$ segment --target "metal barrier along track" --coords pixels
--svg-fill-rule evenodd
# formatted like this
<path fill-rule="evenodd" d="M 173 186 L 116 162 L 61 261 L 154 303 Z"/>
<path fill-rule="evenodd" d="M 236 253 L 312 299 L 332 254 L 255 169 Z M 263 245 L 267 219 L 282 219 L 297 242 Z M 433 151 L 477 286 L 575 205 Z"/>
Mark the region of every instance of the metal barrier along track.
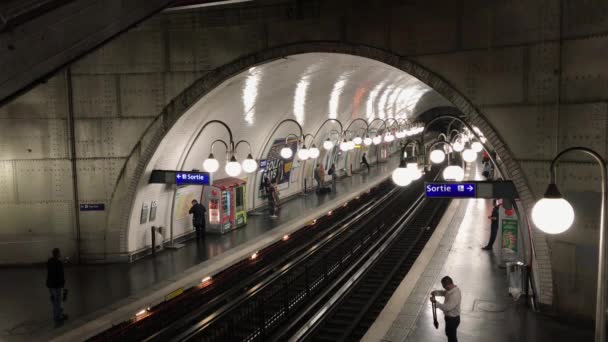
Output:
<path fill-rule="evenodd" d="M 302 258 L 283 267 L 279 272 L 269 279 L 251 289 L 237 301 L 229 304 L 212 314 L 202 319 L 173 339 L 175 341 L 191 340 L 202 341 L 262 341 L 271 338 L 276 330 L 295 316 L 330 285 L 336 282 L 351 265 L 356 260 L 362 255 L 369 252 L 368 245 L 375 245 L 395 223 L 403 219 L 404 209 L 413 203 L 418 203 L 417 199 L 423 188 L 422 182 L 417 182 L 405 189 L 400 189 L 396 194 L 373 212 L 362 216 L 359 221 L 351 226 L 344 228 L 330 240 L 312 246 Z"/>
<path fill-rule="evenodd" d="M 148 313 L 123 322 L 91 338 L 90 341 L 112 341 L 157 340 L 166 338 L 167 334 L 185 325 L 190 325 L 190 320 L 206 313 L 210 313 L 248 292 L 260 280 L 276 272 L 288 261 L 298 256 L 312 245 L 318 244 L 334 234 L 342 227 L 348 226 L 385 201 L 398 191 L 390 181 L 386 181 L 342 206 L 333 210 L 331 215 L 324 215 L 290 234 L 288 240 L 280 240 L 263 249 L 258 252 L 259 257 L 254 260 L 249 258 L 244 259 L 217 274 L 212 274 L 212 280 L 185 289 L 181 295 L 150 308 Z"/>
<path fill-rule="evenodd" d="M 338 341 L 349 341 L 360 340 L 382 310 L 423 249 L 450 202 L 446 199 L 441 200 L 425 200 L 420 209 L 413 217 L 396 232 L 392 238 L 387 240 L 376 256 L 369 259 L 361 270 L 356 274 L 329 300 L 329 304 L 320 308 L 316 315 L 291 336 L 291 340 Z M 275 336 L 276 339 L 284 340 L 290 336 Z"/>

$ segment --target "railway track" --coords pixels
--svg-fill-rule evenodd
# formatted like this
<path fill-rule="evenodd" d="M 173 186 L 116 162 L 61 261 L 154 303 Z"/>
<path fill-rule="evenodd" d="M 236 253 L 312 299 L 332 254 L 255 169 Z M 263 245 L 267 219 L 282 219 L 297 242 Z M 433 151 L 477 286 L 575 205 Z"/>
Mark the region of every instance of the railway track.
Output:
<path fill-rule="evenodd" d="M 172 336 L 171 341 L 256 341 L 298 339 L 346 340 L 365 333 L 392 293 L 424 246 L 447 204 L 445 200 L 429 202 L 422 196 L 423 183 L 419 181 L 406 188 L 397 190 L 379 206 L 365 215 L 360 215 L 356 221 L 339 227 L 331 237 L 310 247 L 297 259 L 285 264 L 280 270 L 267 279 L 257 284 L 239 298 L 209 315 L 188 321 L 191 325 Z M 373 298 L 363 303 L 364 298 Z M 394 267 L 397 262 L 402 267 Z"/>
<path fill-rule="evenodd" d="M 389 179 L 341 207 L 332 211 L 330 215 L 324 215 L 290 235 L 287 240 L 279 241 L 258 252 L 256 259 L 248 258 L 244 259 L 218 274 L 213 275 L 211 280 L 184 290 L 182 295 L 151 308 L 146 314 L 123 322 L 93 337 L 89 341 L 126 341 L 141 340 L 145 341 L 166 340 L 207 317 L 214 317 L 218 312 L 252 292 L 270 279 L 274 279 L 286 268 L 299 262 L 313 250 L 334 240 L 345 230 L 349 230 L 368 215 L 374 212 L 398 193 L 411 193 L 412 190 L 395 188 Z M 335 271 L 330 270 L 329 275 Z"/>
<path fill-rule="evenodd" d="M 316 314 L 316 321 L 309 321 L 298 331 L 293 335 L 292 340 L 318 341 L 349 341 L 360 340 L 371 326 L 420 254 L 432 234 L 448 204 L 449 200 L 439 200 L 425 201 L 418 212 L 392 240 L 386 242 L 386 246 L 378 256 L 363 269 L 359 277 L 352 277 L 334 298 L 330 305 L 323 306 Z M 282 339 L 290 336 L 279 335 L 274 339 Z"/>

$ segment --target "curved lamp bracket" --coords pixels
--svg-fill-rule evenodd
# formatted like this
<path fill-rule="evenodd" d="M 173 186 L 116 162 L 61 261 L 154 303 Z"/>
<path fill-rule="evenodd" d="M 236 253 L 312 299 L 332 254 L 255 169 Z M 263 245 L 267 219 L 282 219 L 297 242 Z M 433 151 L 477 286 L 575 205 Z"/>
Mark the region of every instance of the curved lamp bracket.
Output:
<path fill-rule="evenodd" d="M 217 139 L 213 141 L 210 146 L 210 155 L 214 156 L 213 155 L 213 149 L 216 143 L 221 143 L 225 148 L 225 153 L 228 155 L 231 151 L 228 146 L 228 145 L 224 140 L 220 139 Z"/>
<path fill-rule="evenodd" d="M 327 119 L 321 124 L 313 136 L 313 140 L 316 140 L 316 138 L 322 128 L 329 122 L 336 122 L 339 126 L 340 127 L 339 134 L 341 136 L 344 130 L 343 127 L 342 123 L 339 120 L 335 119 Z"/>

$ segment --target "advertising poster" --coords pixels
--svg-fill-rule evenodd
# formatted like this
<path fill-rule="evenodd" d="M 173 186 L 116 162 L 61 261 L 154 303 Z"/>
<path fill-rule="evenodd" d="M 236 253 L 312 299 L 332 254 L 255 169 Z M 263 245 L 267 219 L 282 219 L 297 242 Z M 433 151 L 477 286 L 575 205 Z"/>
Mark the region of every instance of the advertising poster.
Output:
<path fill-rule="evenodd" d="M 271 182 L 275 181 L 279 190 L 284 190 L 288 188 L 295 155 L 297 151 L 297 139 L 294 137 L 288 140 L 286 145 L 285 142 L 285 138 L 281 138 L 275 139 L 265 159 L 266 161 L 266 167 L 261 173 L 261 178 L 258 196 L 262 198 L 264 193 L 263 182 L 264 177 L 268 177 Z M 280 155 L 281 149 L 287 146 L 292 149 L 293 154 L 291 158 L 287 159 L 283 159 Z"/>
<path fill-rule="evenodd" d="M 509 219 L 502 219 L 502 248 L 510 250 L 517 253 L 517 244 L 518 224 L 517 220 Z"/>
<path fill-rule="evenodd" d="M 183 187 L 178 189 L 175 196 L 175 200 L 174 219 L 179 220 L 189 217 L 189 211 L 192 205 L 192 200 L 199 200 L 200 195 L 201 191 L 200 187 L 192 186 L 194 187 Z"/>

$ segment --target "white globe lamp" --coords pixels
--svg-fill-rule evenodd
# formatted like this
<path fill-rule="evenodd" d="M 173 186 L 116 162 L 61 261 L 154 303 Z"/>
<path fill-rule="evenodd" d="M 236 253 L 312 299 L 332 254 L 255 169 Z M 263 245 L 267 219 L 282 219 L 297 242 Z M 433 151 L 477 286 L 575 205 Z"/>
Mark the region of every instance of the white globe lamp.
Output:
<path fill-rule="evenodd" d="M 456 140 L 452 145 L 454 151 L 458 152 L 462 152 L 464 149 L 464 143 L 460 140 Z"/>
<path fill-rule="evenodd" d="M 482 151 L 483 149 L 483 145 L 479 142 L 476 141 L 471 144 L 471 148 L 474 152 L 478 153 Z"/>
<path fill-rule="evenodd" d="M 307 160 L 310 156 L 310 152 L 309 150 L 305 148 L 301 148 L 298 152 L 297 155 L 300 160 Z"/>
<path fill-rule="evenodd" d="M 462 153 L 462 156 L 464 160 L 464 161 L 469 163 L 474 162 L 477 158 L 477 153 L 475 153 L 475 151 L 470 148 L 466 148 Z"/>
<path fill-rule="evenodd" d="M 313 145 L 309 150 L 309 157 L 313 159 L 319 157 L 320 153 L 319 149 L 315 147 L 314 143 Z"/>
<path fill-rule="evenodd" d="M 436 149 L 430 152 L 430 159 L 432 163 L 437 164 L 442 163 L 445 159 L 445 154 L 443 151 Z"/>
<path fill-rule="evenodd" d="M 415 163 L 408 163 L 407 169 L 408 169 L 411 180 L 417 180 L 421 178 L 422 177 L 422 173 L 418 167 L 419 166 Z"/>
<path fill-rule="evenodd" d="M 443 172 L 443 176 L 444 180 L 458 181 L 462 181 L 464 178 L 464 171 L 460 166 L 454 165 L 450 165 L 445 168 Z"/>
<path fill-rule="evenodd" d="M 288 159 L 292 157 L 293 156 L 293 152 L 291 148 L 287 147 L 283 147 L 280 152 L 281 157 L 285 159 Z"/>
<path fill-rule="evenodd" d="M 382 141 L 382 137 L 380 136 L 375 136 L 372 140 L 374 145 L 379 145 Z"/>
<path fill-rule="evenodd" d="M 323 148 L 326 150 L 331 150 L 334 146 L 333 142 L 328 139 L 323 142 Z"/>
<path fill-rule="evenodd" d="M 409 170 L 406 168 L 401 166 L 399 167 L 393 171 L 392 175 L 392 179 L 395 184 L 399 186 L 405 186 L 409 185 L 412 181 Z"/>
<path fill-rule="evenodd" d="M 351 141 L 348 142 L 348 148 L 349 150 L 353 150 L 355 147 L 355 142 L 351 140 Z"/>
<path fill-rule="evenodd" d="M 243 171 L 247 173 L 251 173 L 255 171 L 257 168 L 257 163 L 253 158 L 251 154 L 249 154 L 246 159 L 242 161 L 242 167 Z"/>
<path fill-rule="evenodd" d="M 363 140 L 364 145 L 369 146 L 372 144 L 373 140 L 371 138 L 367 137 L 366 136 Z"/>
<path fill-rule="evenodd" d="M 359 145 L 361 145 L 362 141 L 363 141 L 361 137 L 358 136 L 353 139 L 354 144 Z"/>
<path fill-rule="evenodd" d="M 555 184 L 550 184 L 548 187 L 544 197 L 533 206 L 531 214 L 534 224 L 542 231 L 549 234 L 559 234 L 569 229 L 573 223 L 575 217 L 573 208 L 570 203 L 563 198 L 559 192 Z"/>
<path fill-rule="evenodd" d="M 236 177 L 241 173 L 242 167 L 241 169 L 241 164 L 237 162 L 235 157 L 233 155 L 230 160 L 226 165 L 225 167 L 225 171 L 227 175 L 232 177 Z"/>
<path fill-rule="evenodd" d="M 208 172 L 212 173 L 216 172 L 219 168 L 219 163 L 212 153 L 211 152 L 209 156 L 203 163 L 203 169 Z"/>
<path fill-rule="evenodd" d="M 349 146 L 348 143 L 348 141 L 347 143 L 345 139 L 339 146 L 340 150 L 344 152 L 348 151 Z"/>

